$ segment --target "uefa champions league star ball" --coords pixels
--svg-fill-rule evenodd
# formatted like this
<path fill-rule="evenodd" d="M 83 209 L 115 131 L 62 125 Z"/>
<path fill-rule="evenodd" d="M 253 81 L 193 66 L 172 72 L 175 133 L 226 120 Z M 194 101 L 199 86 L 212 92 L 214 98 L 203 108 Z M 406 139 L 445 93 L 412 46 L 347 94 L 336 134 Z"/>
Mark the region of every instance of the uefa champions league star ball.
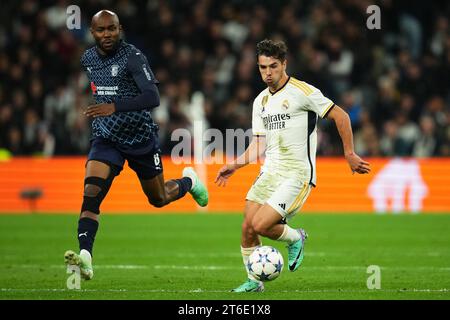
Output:
<path fill-rule="evenodd" d="M 260 281 L 270 281 L 276 279 L 280 274 L 283 268 L 284 263 L 283 258 L 281 254 L 276 248 L 269 246 L 262 246 L 255 249 L 249 257 L 247 268 L 250 274 Z"/>

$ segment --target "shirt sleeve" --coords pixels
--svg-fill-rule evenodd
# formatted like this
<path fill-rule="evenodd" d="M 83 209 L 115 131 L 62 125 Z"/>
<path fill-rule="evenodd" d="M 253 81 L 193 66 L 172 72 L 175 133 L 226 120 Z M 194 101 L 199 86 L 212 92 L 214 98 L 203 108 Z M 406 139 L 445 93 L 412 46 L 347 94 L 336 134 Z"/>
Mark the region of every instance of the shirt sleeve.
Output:
<path fill-rule="evenodd" d="M 258 136 L 264 136 L 266 135 L 266 131 L 265 129 L 263 120 L 261 116 L 261 106 L 257 99 L 255 99 L 253 104 L 252 119 L 252 131 L 253 135 Z"/>
<path fill-rule="evenodd" d="M 142 93 L 135 97 L 126 99 L 115 99 L 116 111 L 120 112 L 129 111 L 137 111 L 145 109 L 151 109 L 160 105 L 160 98 L 157 86 L 156 85 L 160 83 L 155 77 L 151 69 L 145 56 L 139 50 L 133 50 L 130 54 L 127 64 L 127 69 L 128 69 L 141 92 Z"/>
<path fill-rule="evenodd" d="M 310 88 L 313 89 L 312 93 L 307 96 L 309 100 L 309 102 L 308 109 L 315 112 L 316 113 L 322 118 L 326 117 L 328 113 L 334 106 L 335 105 L 333 101 L 328 98 L 324 96 L 320 90 L 309 85 Z"/>
<path fill-rule="evenodd" d="M 141 92 L 155 84 L 159 84 L 159 81 L 155 77 L 153 73 L 145 56 L 141 52 L 137 50 L 133 50 L 130 54 L 127 63 L 127 68 L 132 75 Z"/>

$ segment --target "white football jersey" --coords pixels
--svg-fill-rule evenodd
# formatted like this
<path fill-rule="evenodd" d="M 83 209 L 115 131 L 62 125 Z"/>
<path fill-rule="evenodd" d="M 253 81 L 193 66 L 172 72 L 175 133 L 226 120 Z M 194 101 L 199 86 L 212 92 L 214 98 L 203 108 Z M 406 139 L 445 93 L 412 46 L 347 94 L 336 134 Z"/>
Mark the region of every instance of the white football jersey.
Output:
<path fill-rule="evenodd" d="M 324 96 L 318 89 L 302 81 L 290 77 L 285 85 L 272 94 L 267 87 L 256 97 L 253 104 L 252 123 L 253 135 L 264 135 L 266 139 L 266 158 L 261 171 L 276 172 L 284 176 L 300 176 L 315 187 L 316 178 L 317 119 L 319 115 L 322 119 L 334 105 L 332 101 Z"/>

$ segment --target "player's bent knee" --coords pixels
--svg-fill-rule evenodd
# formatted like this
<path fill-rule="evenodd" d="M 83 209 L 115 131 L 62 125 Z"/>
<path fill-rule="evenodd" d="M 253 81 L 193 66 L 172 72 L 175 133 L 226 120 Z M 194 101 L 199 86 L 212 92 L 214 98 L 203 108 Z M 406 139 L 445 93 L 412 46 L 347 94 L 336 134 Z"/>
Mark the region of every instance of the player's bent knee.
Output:
<path fill-rule="evenodd" d="M 161 197 L 154 197 L 150 198 L 150 196 L 148 199 L 149 203 L 155 207 L 159 208 L 163 207 L 169 203 L 163 198 Z"/>
<path fill-rule="evenodd" d="M 95 197 L 100 193 L 101 189 L 99 186 L 90 184 L 86 184 L 84 190 L 84 196 L 89 197 Z"/>
<path fill-rule="evenodd" d="M 268 234 L 269 230 L 269 229 L 265 224 L 260 221 L 258 221 L 255 219 L 253 219 L 252 224 L 252 228 L 256 234 L 258 234 L 262 236 L 266 236 Z"/>
<path fill-rule="evenodd" d="M 84 190 L 83 201 L 81 211 L 82 213 L 87 211 L 96 214 L 100 214 L 100 206 L 109 188 L 110 182 L 106 179 L 98 177 L 87 177 L 85 180 L 85 186 Z"/>

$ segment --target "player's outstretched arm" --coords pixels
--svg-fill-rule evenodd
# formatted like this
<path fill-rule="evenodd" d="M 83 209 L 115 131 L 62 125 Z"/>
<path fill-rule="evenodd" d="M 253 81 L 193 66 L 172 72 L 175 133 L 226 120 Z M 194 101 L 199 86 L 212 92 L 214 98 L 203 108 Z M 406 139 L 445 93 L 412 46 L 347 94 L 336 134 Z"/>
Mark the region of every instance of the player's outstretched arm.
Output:
<path fill-rule="evenodd" d="M 347 113 L 343 109 L 336 105 L 328 112 L 327 119 L 332 119 L 335 123 L 341 138 L 343 144 L 344 152 L 345 157 L 353 173 L 356 172 L 360 174 L 366 174 L 370 172 L 370 164 L 359 157 L 354 151 L 353 140 L 353 136 L 350 119 Z"/>
<path fill-rule="evenodd" d="M 254 136 L 251 142 L 245 152 L 231 163 L 225 165 L 219 170 L 215 180 L 215 183 L 219 186 L 225 186 L 229 177 L 234 174 L 236 170 L 252 162 L 257 160 L 265 151 L 266 143 L 264 136 Z"/>

